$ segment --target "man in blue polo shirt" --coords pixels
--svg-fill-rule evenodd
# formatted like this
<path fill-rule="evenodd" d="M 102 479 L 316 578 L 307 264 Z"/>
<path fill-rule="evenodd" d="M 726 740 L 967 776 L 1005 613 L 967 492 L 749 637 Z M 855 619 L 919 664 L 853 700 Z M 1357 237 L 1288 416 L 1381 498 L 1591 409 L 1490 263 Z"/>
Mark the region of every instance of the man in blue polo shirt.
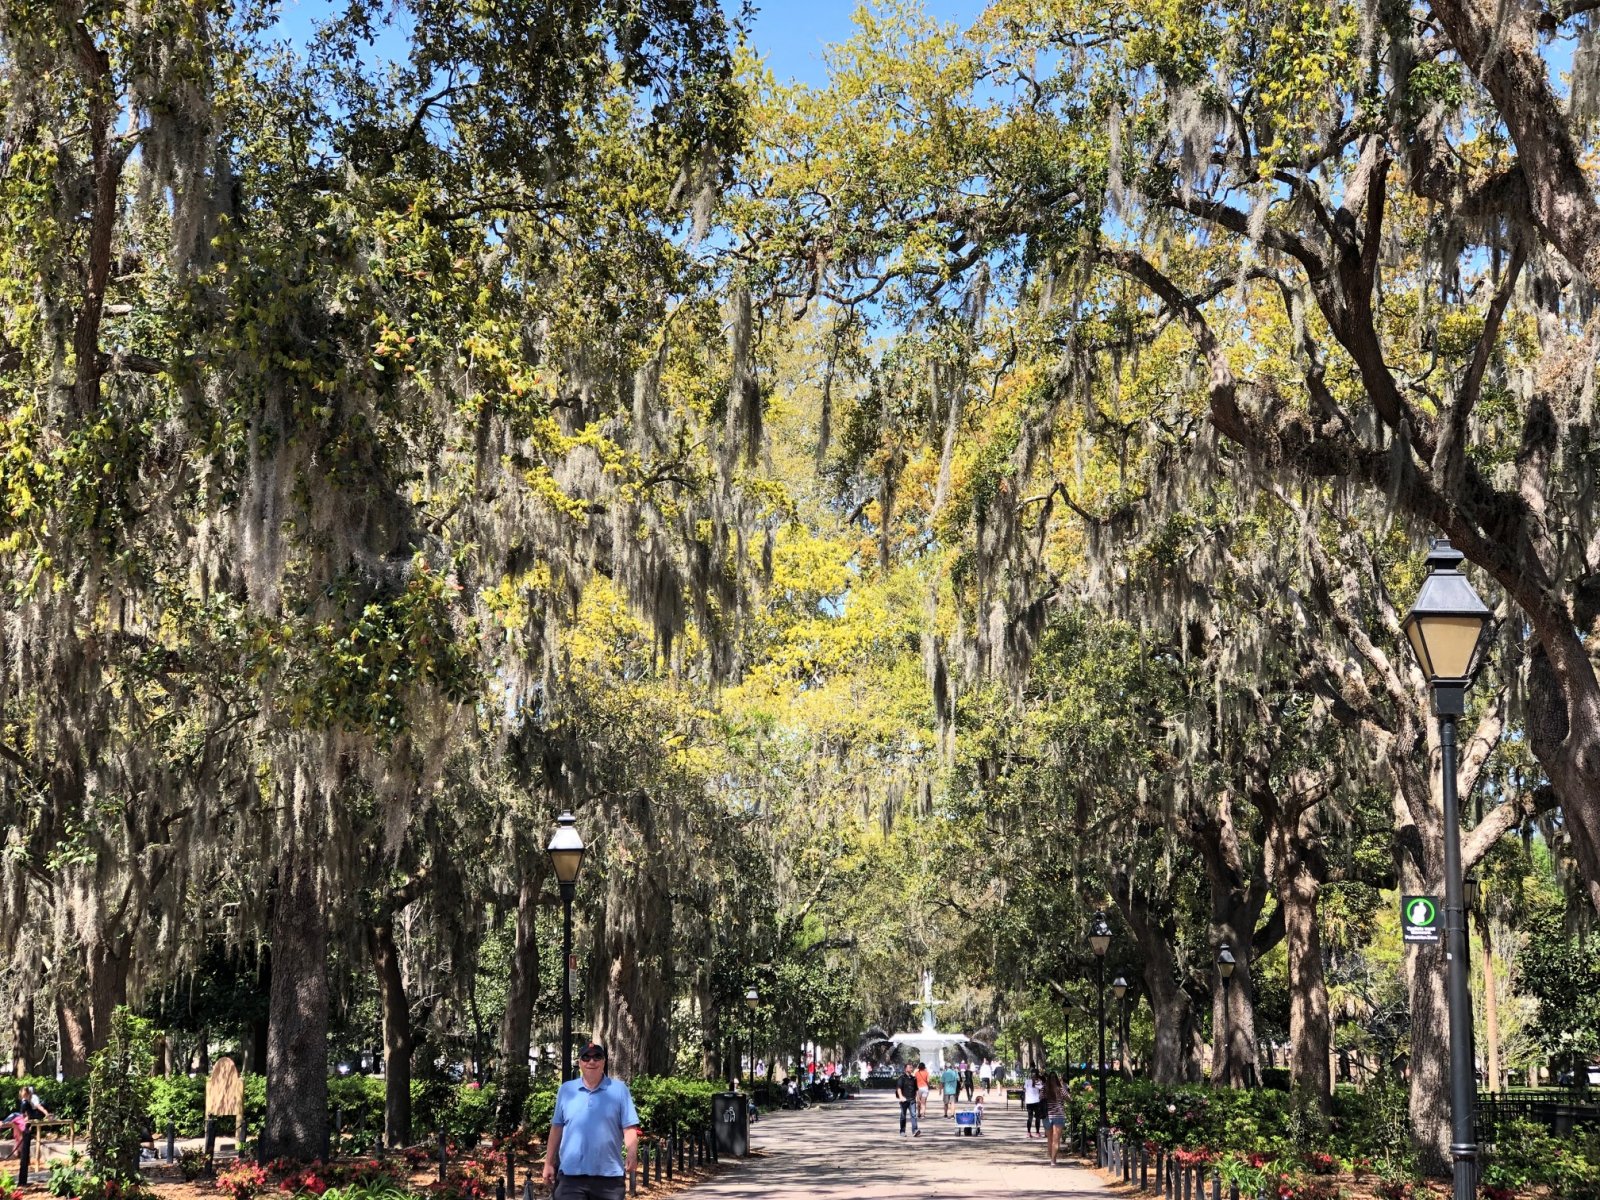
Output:
<path fill-rule="evenodd" d="M 556 1183 L 553 1200 L 624 1200 L 626 1175 L 635 1167 L 640 1123 L 628 1086 L 606 1073 L 607 1056 L 603 1047 L 591 1041 L 579 1053 L 580 1079 L 563 1082 L 558 1090 L 543 1172 L 544 1184 Z"/>

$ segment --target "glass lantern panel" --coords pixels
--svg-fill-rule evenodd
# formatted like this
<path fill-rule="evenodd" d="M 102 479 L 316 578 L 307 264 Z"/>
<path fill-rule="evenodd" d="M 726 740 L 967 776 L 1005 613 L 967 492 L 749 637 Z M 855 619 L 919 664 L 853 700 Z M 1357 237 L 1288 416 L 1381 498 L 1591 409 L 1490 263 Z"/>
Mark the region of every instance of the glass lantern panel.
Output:
<path fill-rule="evenodd" d="M 1420 637 L 1426 641 L 1428 654 L 1424 661 L 1436 679 L 1463 679 L 1467 677 L 1484 624 L 1483 619 L 1473 616 L 1442 616 L 1420 616 L 1413 626 L 1413 638 Z"/>

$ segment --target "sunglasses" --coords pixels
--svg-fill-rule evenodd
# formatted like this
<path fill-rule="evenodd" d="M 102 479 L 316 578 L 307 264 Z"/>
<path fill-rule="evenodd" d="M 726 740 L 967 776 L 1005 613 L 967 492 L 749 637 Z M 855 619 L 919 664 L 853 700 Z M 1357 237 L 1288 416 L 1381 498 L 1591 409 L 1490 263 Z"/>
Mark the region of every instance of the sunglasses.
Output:
<path fill-rule="evenodd" d="M 579 1054 L 580 1061 L 590 1062 L 595 1061 L 605 1061 L 605 1056 L 601 1054 Z"/>

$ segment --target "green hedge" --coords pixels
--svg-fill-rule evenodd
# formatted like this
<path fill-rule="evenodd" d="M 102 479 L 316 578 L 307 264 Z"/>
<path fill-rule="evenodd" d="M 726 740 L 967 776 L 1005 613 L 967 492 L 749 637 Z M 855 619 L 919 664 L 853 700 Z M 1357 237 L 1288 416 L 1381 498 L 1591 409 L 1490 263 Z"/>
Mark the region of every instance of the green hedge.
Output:
<path fill-rule="evenodd" d="M 665 1134 L 674 1130 L 702 1126 L 710 1122 L 712 1113 L 712 1096 L 723 1089 L 720 1082 L 642 1076 L 633 1080 L 630 1086 L 644 1131 Z"/>
<path fill-rule="evenodd" d="M 712 1095 L 724 1089 L 720 1082 L 656 1076 L 639 1076 L 628 1082 L 645 1133 L 667 1134 L 675 1130 L 706 1125 L 711 1120 Z M 528 1130 L 542 1136 L 547 1133 L 554 1110 L 556 1089 L 550 1082 L 536 1087 L 530 1096 L 525 1111 Z"/>
<path fill-rule="evenodd" d="M 1244 1153 L 1275 1151 L 1291 1142 L 1295 1134 L 1292 1101 L 1286 1093 L 1264 1089 L 1214 1089 L 1202 1086 L 1169 1087 L 1142 1081 L 1130 1082 L 1114 1081 L 1108 1089 L 1108 1112 L 1113 1125 L 1145 1141 L 1166 1148 L 1206 1148 Z"/>
<path fill-rule="evenodd" d="M 420 1139 L 432 1135 L 443 1115 L 447 1132 L 455 1138 L 480 1136 L 488 1126 L 495 1092 L 492 1085 L 479 1088 L 442 1083 L 414 1081 L 411 1086 L 414 1135 Z M 153 1079 L 151 1118 L 159 1132 L 174 1124 L 180 1137 L 194 1137 L 203 1135 L 206 1080 L 202 1077 L 172 1076 Z M 340 1109 L 343 1129 L 373 1131 L 382 1128 L 385 1100 L 385 1080 L 379 1076 L 331 1076 L 328 1081 L 329 1110 Z M 245 1076 L 245 1117 L 251 1128 L 259 1128 L 265 1117 L 265 1081 L 260 1075 Z M 219 1118 L 219 1129 L 232 1132 L 232 1118 Z"/>
<path fill-rule="evenodd" d="M 493 1083 L 479 1087 L 435 1080 L 411 1082 L 413 1138 L 427 1142 L 435 1136 L 442 1118 L 448 1137 L 469 1142 L 486 1134 L 492 1125 L 495 1091 Z M 664 1133 L 675 1127 L 702 1125 L 711 1119 L 711 1096 L 722 1087 L 716 1082 L 640 1075 L 629 1083 L 645 1130 Z M 179 1075 L 152 1079 L 150 1115 L 158 1134 L 174 1124 L 179 1137 L 200 1137 L 204 1131 L 205 1077 Z M 385 1080 L 380 1076 L 351 1075 L 329 1077 L 329 1109 L 340 1108 L 345 1132 L 359 1128 L 369 1134 L 383 1127 Z M 87 1119 L 88 1080 L 27 1077 L 15 1080 L 17 1088 L 27 1083 L 35 1088 L 54 1115 L 69 1119 Z M 547 1082 L 532 1090 L 524 1110 L 529 1129 L 546 1132 L 554 1107 L 555 1087 Z M 265 1117 L 265 1081 L 259 1074 L 244 1077 L 246 1120 L 252 1130 L 260 1129 Z M 218 1118 L 219 1131 L 233 1133 L 231 1117 Z"/>

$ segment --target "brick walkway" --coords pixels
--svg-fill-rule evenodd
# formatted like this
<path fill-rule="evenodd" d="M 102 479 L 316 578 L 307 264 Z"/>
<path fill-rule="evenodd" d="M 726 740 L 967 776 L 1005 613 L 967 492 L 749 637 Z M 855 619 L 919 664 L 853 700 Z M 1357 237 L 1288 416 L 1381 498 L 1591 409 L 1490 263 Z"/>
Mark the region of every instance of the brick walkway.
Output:
<path fill-rule="evenodd" d="M 765 1114 L 751 1129 L 752 1157 L 690 1191 L 693 1200 L 760 1200 L 813 1197 L 823 1200 L 914 1198 L 921 1200 L 964 1200 L 968 1197 L 1025 1200 L 1043 1197 L 1078 1197 L 1087 1200 L 1108 1200 L 1112 1193 L 1092 1170 L 1076 1165 L 1049 1166 L 1044 1141 L 1027 1139 L 1023 1111 L 1014 1103 L 1008 1111 L 1002 1098 L 988 1107 L 982 1137 L 957 1137 L 935 1097 L 920 1139 L 898 1135 L 898 1104 L 887 1091 L 870 1091 L 854 1099 L 801 1112 Z"/>

